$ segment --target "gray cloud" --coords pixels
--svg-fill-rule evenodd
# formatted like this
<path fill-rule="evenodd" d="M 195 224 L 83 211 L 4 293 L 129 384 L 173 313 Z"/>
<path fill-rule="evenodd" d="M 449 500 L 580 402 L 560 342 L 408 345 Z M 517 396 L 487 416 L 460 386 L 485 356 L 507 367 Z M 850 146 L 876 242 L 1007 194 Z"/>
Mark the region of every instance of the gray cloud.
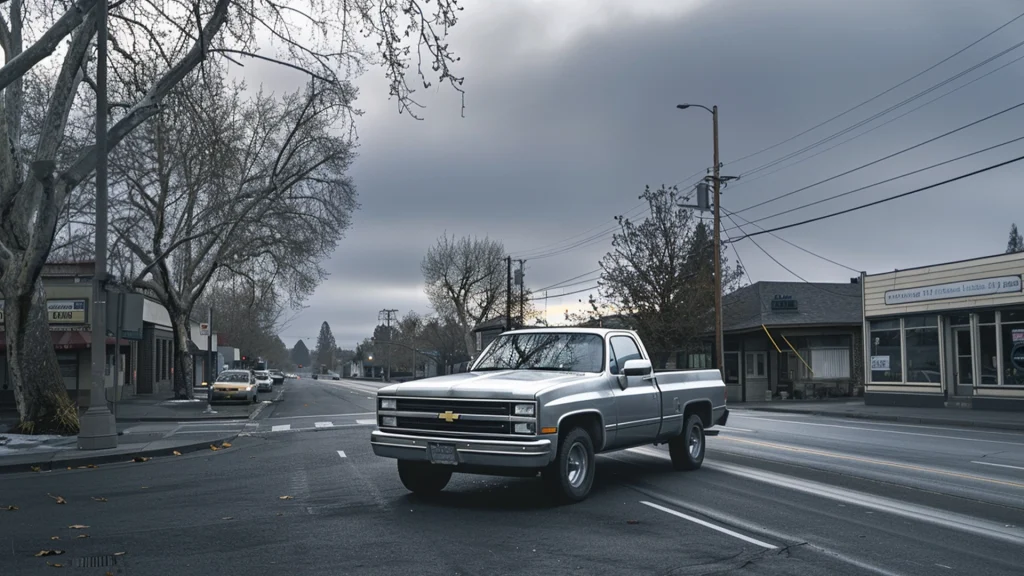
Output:
<path fill-rule="evenodd" d="M 469 4 L 451 42 L 463 58 L 458 71 L 466 76 L 466 118 L 459 118 L 459 95 L 443 87 L 423 93 L 425 122 L 397 115 L 378 70 L 360 78 L 359 158 L 353 169 L 362 205 L 347 236 L 327 265 L 332 275 L 282 335 L 289 346 L 328 319 L 342 344 L 369 336 L 380 308 L 429 312 L 418 265 L 427 247 L 443 232 L 499 238 L 513 254 L 528 255 L 528 283 L 536 289 L 593 269 L 610 244 L 609 235 L 558 256 L 530 258 L 612 228 L 612 216 L 629 211 L 645 185 L 673 184 L 711 164 L 711 120 L 702 110 L 675 111 L 682 100 L 720 106 L 723 173 L 739 175 L 850 125 L 1017 42 L 1024 20 L 905 87 L 801 138 L 743 162 L 732 161 L 799 132 L 911 76 L 1016 15 L 1017 6 L 1009 1 L 978 3 L 888 2 L 825 3 L 811 1 L 733 2 L 563 2 L 490 2 Z M 873 272 L 1000 252 L 1019 200 L 1013 185 L 1021 169 L 1010 168 L 864 211 L 778 233 L 783 238 L 849 266 Z M 1024 63 L 1008 68 L 834 150 L 768 176 L 752 175 L 725 190 L 722 206 L 734 211 L 831 176 L 1014 104 L 1020 93 Z M 889 161 L 742 214 L 746 218 L 761 217 L 1016 137 L 1023 109 Z M 793 222 L 910 189 L 1024 153 L 1023 143 L 764 222 L 765 227 Z M 845 281 L 854 273 L 809 255 L 768 235 L 755 240 L 774 257 L 809 281 Z M 793 278 L 747 239 L 735 245 L 753 280 Z M 863 131 L 947 91 L 1014 57 L 1015 53 L 869 125 Z M 551 301 L 553 320 L 561 307 L 578 301 L 584 294 Z"/>

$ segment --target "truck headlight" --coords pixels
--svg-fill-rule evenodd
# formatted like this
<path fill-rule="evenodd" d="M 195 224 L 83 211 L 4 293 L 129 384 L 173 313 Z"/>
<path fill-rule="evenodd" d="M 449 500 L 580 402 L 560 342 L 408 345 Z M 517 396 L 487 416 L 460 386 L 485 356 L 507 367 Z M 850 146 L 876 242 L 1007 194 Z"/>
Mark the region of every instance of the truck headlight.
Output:
<path fill-rule="evenodd" d="M 380 409 L 385 410 L 397 410 L 397 400 L 392 398 L 383 398 L 380 402 Z"/>
<path fill-rule="evenodd" d="M 518 434 L 535 434 L 535 424 L 532 422 L 518 422 L 514 424 L 514 432 Z"/>
<path fill-rule="evenodd" d="M 397 427 L 397 418 L 393 416 L 382 416 L 381 419 L 381 426 L 390 427 Z"/>
<path fill-rule="evenodd" d="M 514 407 L 514 416 L 535 416 L 535 404 L 516 404 Z"/>

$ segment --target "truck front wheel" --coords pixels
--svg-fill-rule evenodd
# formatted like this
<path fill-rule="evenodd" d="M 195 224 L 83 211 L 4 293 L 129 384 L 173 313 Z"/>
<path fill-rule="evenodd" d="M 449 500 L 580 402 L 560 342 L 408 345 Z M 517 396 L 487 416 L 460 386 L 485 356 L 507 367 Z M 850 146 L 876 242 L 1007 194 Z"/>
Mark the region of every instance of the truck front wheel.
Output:
<path fill-rule="evenodd" d="M 595 470 L 595 454 L 592 440 L 588 432 L 582 428 L 573 428 L 560 439 L 556 459 L 542 473 L 543 479 L 554 496 L 561 502 L 578 502 L 586 499 L 592 487 Z"/>
<path fill-rule="evenodd" d="M 398 460 L 397 465 L 400 478 L 404 486 L 413 493 L 423 495 L 435 495 L 445 488 L 452 476 L 453 469 L 425 462 Z"/>
<path fill-rule="evenodd" d="M 673 467 L 677 470 L 695 470 L 700 468 L 704 459 L 705 447 L 705 438 L 702 421 L 698 415 L 693 414 L 688 417 L 682 435 L 672 438 L 669 442 L 669 451 Z"/>

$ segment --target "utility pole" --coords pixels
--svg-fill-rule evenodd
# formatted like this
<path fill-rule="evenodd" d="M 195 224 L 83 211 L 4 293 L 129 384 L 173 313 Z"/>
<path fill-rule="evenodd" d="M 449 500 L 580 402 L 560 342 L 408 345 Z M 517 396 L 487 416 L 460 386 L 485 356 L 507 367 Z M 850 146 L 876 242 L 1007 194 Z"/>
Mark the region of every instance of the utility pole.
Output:
<path fill-rule="evenodd" d="M 721 248 L 720 236 L 721 224 L 720 193 L 722 183 L 739 177 L 721 176 L 720 171 L 721 165 L 719 153 L 718 120 L 718 110 L 716 105 L 711 108 L 698 104 L 679 104 L 677 108 L 686 109 L 692 106 L 702 108 L 712 114 L 713 124 L 713 174 L 710 178 L 713 184 L 713 240 L 714 252 L 713 257 L 714 279 L 713 283 L 715 316 L 715 364 L 719 371 L 724 371 L 724 352 L 722 294 Z M 688 208 L 707 209 L 706 194 L 706 184 L 703 194 L 698 190 L 698 202 L 696 206 L 682 206 Z"/>
<path fill-rule="evenodd" d="M 392 348 L 391 344 L 392 340 L 392 329 L 391 331 L 392 320 L 396 318 L 397 309 L 384 309 L 379 312 L 378 320 L 383 322 L 387 325 L 388 339 L 386 370 L 386 380 L 390 383 L 392 355 Z"/>
<path fill-rule="evenodd" d="M 717 106 L 713 106 L 712 110 L 713 122 L 714 171 L 713 176 L 714 232 L 714 272 L 715 280 L 714 284 L 715 322 L 715 335 L 716 365 L 720 372 L 724 375 L 724 351 L 722 297 L 722 281 L 720 235 L 721 218 L 720 209 L 720 187 L 721 183 L 720 172 L 718 125 L 718 113 Z"/>
<path fill-rule="evenodd" d="M 206 364 L 207 364 L 206 379 L 208 389 L 212 386 L 215 375 L 215 358 L 212 346 L 213 322 L 213 317 L 212 306 L 209 307 L 208 314 L 208 325 L 207 344 L 208 356 Z"/>
<path fill-rule="evenodd" d="M 97 42 L 95 148 L 97 159 L 95 174 L 96 213 L 95 218 L 95 268 L 92 282 L 91 331 L 92 335 L 91 354 L 91 384 L 89 408 L 81 418 L 78 448 L 88 450 L 113 448 L 117 446 L 116 420 L 106 405 L 105 384 L 108 365 L 106 359 L 106 304 L 108 207 L 107 116 L 108 112 L 107 75 L 108 5 L 105 1 L 95 8 L 99 10 L 96 33 Z M 115 340 L 115 355 L 120 335 Z"/>
<path fill-rule="evenodd" d="M 519 287 L 519 324 L 521 327 L 525 326 L 525 295 L 524 270 L 525 260 L 518 260 L 519 265 L 519 269 L 516 277 L 516 281 Z"/>
<path fill-rule="evenodd" d="M 506 315 L 505 330 L 509 332 L 512 328 L 511 321 L 512 280 L 512 261 L 511 256 L 506 256 L 507 272 L 506 301 Z"/>

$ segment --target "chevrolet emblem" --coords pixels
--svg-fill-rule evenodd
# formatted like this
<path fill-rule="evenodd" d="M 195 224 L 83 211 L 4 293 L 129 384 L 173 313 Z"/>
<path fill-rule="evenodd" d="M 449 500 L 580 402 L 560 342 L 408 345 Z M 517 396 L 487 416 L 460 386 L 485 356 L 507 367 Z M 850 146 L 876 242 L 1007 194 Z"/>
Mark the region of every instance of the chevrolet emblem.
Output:
<path fill-rule="evenodd" d="M 446 412 L 438 414 L 438 418 L 444 420 L 448 423 L 452 423 L 453 421 L 458 420 L 460 416 L 459 414 L 455 414 L 451 411 L 446 411 Z"/>

